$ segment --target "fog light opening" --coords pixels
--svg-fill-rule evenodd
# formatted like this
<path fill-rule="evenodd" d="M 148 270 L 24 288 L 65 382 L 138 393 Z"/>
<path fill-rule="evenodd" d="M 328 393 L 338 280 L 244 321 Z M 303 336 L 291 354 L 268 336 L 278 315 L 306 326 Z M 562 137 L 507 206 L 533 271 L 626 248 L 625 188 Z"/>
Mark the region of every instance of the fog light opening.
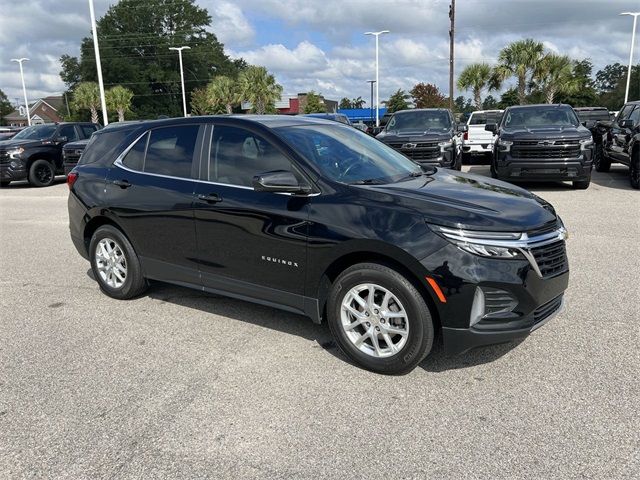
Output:
<path fill-rule="evenodd" d="M 484 294 L 481 288 L 477 287 L 476 288 L 470 315 L 470 327 L 474 325 L 480 321 L 484 315 L 485 311 L 485 299 Z"/>

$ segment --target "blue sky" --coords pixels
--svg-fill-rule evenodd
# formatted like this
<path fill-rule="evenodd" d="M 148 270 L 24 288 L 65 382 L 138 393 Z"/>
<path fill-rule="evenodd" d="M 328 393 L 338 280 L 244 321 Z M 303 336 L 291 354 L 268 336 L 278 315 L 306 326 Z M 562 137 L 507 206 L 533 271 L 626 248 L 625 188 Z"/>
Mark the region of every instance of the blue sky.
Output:
<path fill-rule="evenodd" d="M 407 90 L 420 81 L 436 83 L 443 93 L 448 93 L 448 0 L 196 0 L 197 4 L 208 9 L 212 17 L 212 30 L 224 43 L 229 54 L 266 67 L 275 75 L 287 94 L 315 90 L 336 101 L 344 96 L 369 98 L 368 80 L 374 78 L 374 40 L 363 35 L 364 31 L 387 29 L 392 32 L 381 38 L 380 67 L 380 95 L 382 100 L 399 88 Z M 614 62 L 628 63 L 632 19 L 618 16 L 619 12 L 640 8 L 638 0 L 457 0 L 456 72 L 460 72 L 465 65 L 478 61 L 495 63 L 499 50 L 510 41 L 530 37 L 544 42 L 548 49 L 579 59 L 590 58 L 597 69 Z M 25 76 L 30 98 L 63 92 L 64 86 L 59 77 L 59 57 L 64 53 L 77 54 L 81 39 L 90 33 L 87 0 L 1 0 L 0 27 L 0 87 L 12 100 L 21 94 L 18 68 L 8 60 L 16 56 L 26 56 L 32 60 L 25 65 Z M 97 15 L 102 15 L 115 0 L 95 0 Z M 637 34 L 635 63 L 640 57 Z"/>

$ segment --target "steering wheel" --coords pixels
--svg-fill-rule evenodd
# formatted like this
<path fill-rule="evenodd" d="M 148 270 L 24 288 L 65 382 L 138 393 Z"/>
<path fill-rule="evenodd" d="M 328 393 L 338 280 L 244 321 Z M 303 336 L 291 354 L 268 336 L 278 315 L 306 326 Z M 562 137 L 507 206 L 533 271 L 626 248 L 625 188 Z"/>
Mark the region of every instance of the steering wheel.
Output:
<path fill-rule="evenodd" d="M 344 171 L 339 174 L 339 180 L 346 178 L 349 173 L 356 168 L 361 168 L 362 164 L 359 159 L 355 158 L 353 158 L 351 163 L 344 169 Z"/>

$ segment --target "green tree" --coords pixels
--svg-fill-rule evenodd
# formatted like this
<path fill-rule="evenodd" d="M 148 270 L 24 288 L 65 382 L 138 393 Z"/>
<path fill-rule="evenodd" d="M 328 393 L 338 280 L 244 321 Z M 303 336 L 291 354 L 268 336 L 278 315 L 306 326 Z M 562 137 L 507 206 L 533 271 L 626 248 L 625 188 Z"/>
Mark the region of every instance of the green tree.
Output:
<path fill-rule="evenodd" d="M 584 59 L 579 61 L 573 61 L 573 76 L 577 85 L 576 90 L 570 93 L 559 92 L 556 96 L 557 102 L 571 105 L 575 107 L 590 106 L 598 105 L 598 95 L 595 87 L 595 83 L 592 77 L 593 66 L 590 60 Z"/>
<path fill-rule="evenodd" d="M 484 100 L 482 105 L 482 109 L 485 110 L 494 110 L 499 108 L 499 105 L 497 99 L 491 95 L 487 95 Z"/>
<path fill-rule="evenodd" d="M 598 101 L 599 105 L 604 106 L 611 110 L 619 110 L 622 106 L 624 101 L 627 77 L 627 69 L 625 68 L 623 73 L 616 82 L 611 79 L 610 85 L 606 85 L 613 88 L 609 90 L 605 90 L 600 93 Z M 629 91 L 629 96 L 628 101 L 640 100 L 640 63 L 632 67 Z M 598 76 L 602 71 L 599 71 L 596 75 L 596 83 Z"/>
<path fill-rule="evenodd" d="M 76 87 L 74 93 L 72 105 L 77 110 L 83 110 L 88 109 L 91 113 L 91 121 L 94 123 L 98 123 L 98 111 L 101 106 L 101 104 L 98 84 L 94 82 L 81 82 Z"/>
<path fill-rule="evenodd" d="M 595 85 L 599 92 L 608 92 L 614 90 L 621 80 L 627 73 L 627 67 L 622 65 L 619 63 L 615 63 L 606 66 L 601 70 L 596 73 L 595 81 Z"/>
<path fill-rule="evenodd" d="M 97 25 L 101 51 L 102 69 L 106 87 L 120 84 L 134 91 L 132 107 L 141 118 L 155 118 L 160 114 L 176 116 L 182 115 L 182 96 L 177 52 L 170 51 L 168 47 L 181 46 L 190 46 L 190 50 L 183 51 L 183 60 L 187 98 L 194 89 L 204 87 L 211 79 L 214 74 L 235 77 L 247 64 L 242 60 L 231 60 L 224 52 L 223 46 L 211 31 L 211 18 L 206 9 L 201 8 L 192 0 L 121 0 L 110 7 L 106 14 L 98 20 Z M 79 58 L 63 56 L 61 77 L 71 89 L 79 81 L 97 81 L 97 76 L 92 38 L 84 38 L 81 45 Z"/>
<path fill-rule="evenodd" d="M 432 84 L 419 83 L 414 86 L 410 92 L 411 95 L 417 108 L 443 108 L 447 106 L 448 102 L 447 98 L 440 92 L 436 85 Z"/>
<path fill-rule="evenodd" d="M 469 113 L 475 110 L 472 100 L 463 96 L 459 96 L 454 99 L 454 108 L 455 112 L 462 113 Z"/>
<path fill-rule="evenodd" d="M 498 58 L 499 63 L 494 69 L 491 81 L 491 85 L 494 89 L 498 89 L 505 80 L 513 76 L 517 77 L 517 88 L 518 100 L 520 104 L 526 103 L 526 90 L 527 86 L 531 81 L 531 77 L 536 66 L 542 57 L 544 50 L 543 44 L 532 39 L 526 39 L 511 43 L 502 49 Z"/>
<path fill-rule="evenodd" d="M 395 93 L 390 96 L 389 100 L 382 102 L 386 105 L 387 109 L 387 113 L 392 113 L 409 108 L 407 101 L 411 96 L 405 91 L 399 88 Z"/>
<path fill-rule="evenodd" d="M 476 64 L 471 64 L 464 68 L 459 77 L 457 84 L 459 89 L 466 90 L 471 90 L 473 94 L 476 109 L 482 109 L 482 91 L 490 86 L 489 82 L 490 82 L 492 71 L 490 65 L 483 63 L 474 63 Z"/>
<path fill-rule="evenodd" d="M 118 121 L 121 122 L 125 120 L 125 113 L 131 112 L 131 104 L 134 93 L 129 89 L 119 85 L 113 87 L 105 92 L 105 97 L 107 108 L 110 110 L 116 110 L 118 117 Z"/>
<path fill-rule="evenodd" d="M 317 94 L 313 91 L 309 91 L 306 96 L 306 102 L 304 106 L 304 114 L 315 113 L 326 113 L 326 107 L 320 95 Z"/>
<path fill-rule="evenodd" d="M 252 104 L 252 111 L 258 114 L 266 114 L 269 110 L 273 111 L 275 102 L 279 99 L 282 92 L 282 86 L 277 83 L 274 76 L 267 71 L 265 67 L 251 66 L 240 73 L 239 80 L 239 92 L 242 99 Z"/>
<path fill-rule="evenodd" d="M 363 108 L 366 103 L 366 101 L 360 96 L 356 98 L 351 100 L 351 102 L 352 108 L 359 109 Z"/>
<path fill-rule="evenodd" d="M 354 107 L 353 106 L 350 99 L 346 97 L 345 97 L 341 99 L 339 103 L 339 109 L 351 109 Z"/>
<path fill-rule="evenodd" d="M 0 125 L 4 124 L 4 117 L 10 114 L 14 109 L 5 93 L 0 89 Z"/>
<path fill-rule="evenodd" d="M 546 103 L 552 104 L 557 94 L 562 93 L 569 94 L 575 92 L 579 88 L 579 84 L 574 74 L 574 65 L 568 56 L 549 53 L 542 57 L 535 67 L 533 74 L 533 81 L 536 86 L 544 95 Z"/>
<path fill-rule="evenodd" d="M 503 109 L 507 107 L 520 104 L 518 92 L 517 88 L 510 88 L 501 94 L 501 98 L 499 103 L 499 107 Z"/>
<path fill-rule="evenodd" d="M 191 109 L 191 114 L 195 116 L 208 115 L 216 113 L 216 107 L 212 104 L 210 96 L 207 88 L 205 87 L 193 90 L 191 97 L 190 105 Z"/>
<path fill-rule="evenodd" d="M 223 107 L 225 112 L 229 114 L 233 113 L 233 108 L 239 101 L 238 86 L 236 81 L 227 76 L 217 76 L 211 81 L 207 87 L 207 90 L 211 104 L 215 107 Z"/>

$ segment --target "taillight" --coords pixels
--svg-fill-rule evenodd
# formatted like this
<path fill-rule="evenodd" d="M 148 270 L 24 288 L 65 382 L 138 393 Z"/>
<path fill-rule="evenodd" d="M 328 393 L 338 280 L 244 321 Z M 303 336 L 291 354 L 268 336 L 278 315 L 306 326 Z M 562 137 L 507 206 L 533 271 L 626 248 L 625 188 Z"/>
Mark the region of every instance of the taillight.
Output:
<path fill-rule="evenodd" d="M 464 140 L 468 140 L 468 131 L 465 131 L 463 137 Z"/>
<path fill-rule="evenodd" d="M 78 176 L 79 176 L 77 172 L 71 171 L 67 176 L 67 184 L 70 191 L 78 178 Z"/>

